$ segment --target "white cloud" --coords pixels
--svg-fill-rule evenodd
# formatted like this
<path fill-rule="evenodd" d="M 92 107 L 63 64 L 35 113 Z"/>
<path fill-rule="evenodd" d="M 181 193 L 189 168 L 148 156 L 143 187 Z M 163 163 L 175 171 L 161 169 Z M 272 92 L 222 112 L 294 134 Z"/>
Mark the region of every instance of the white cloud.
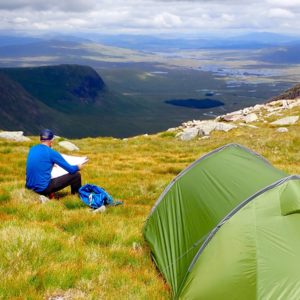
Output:
<path fill-rule="evenodd" d="M 49 0 L 45 1 L 39 0 L 0 0 L 0 31 L 9 30 L 34 32 L 63 31 L 70 33 L 74 31 L 91 31 L 101 33 L 142 33 L 165 32 L 208 33 L 212 31 L 222 31 L 227 32 L 241 30 L 248 31 L 255 30 L 288 31 L 292 32 L 299 28 L 300 12 L 300 0 L 254 0 L 250 2 L 245 0 L 114 0 Z M 273 25 L 276 18 L 276 26 Z"/>
<path fill-rule="evenodd" d="M 286 9 L 278 8 L 274 8 L 269 11 L 269 16 L 272 18 L 294 18 L 295 15 L 290 11 Z"/>
<path fill-rule="evenodd" d="M 232 14 L 222 14 L 221 18 L 225 21 L 228 22 L 232 22 L 236 19 L 235 18 Z"/>
<path fill-rule="evenodd" d="M 13 19 L 12 22 L 16 24 L 20 24 L 29 23 L 29 20 L 26 18 L 21 17 L 17 17 Z"/>
<path fill-rule="evenodd" d="M 298 0 L 268 0 L 265 2 L 271 6 L 284 7 L 294 7 L 299 8 L 300 6 L 300 1 Z"/>
<path fill-rule="evenodd" d="M 180 26 L 182 23 L 181 18 L 175 15 L 166 12 L 158 14 L 154 18 L 154 24 L 158 27 L 171 28 Z"/>
<path fill-rule="evenodd" d="M 93 0 L 49 0 L 45 1 L 39 0 L 11 0 L 7 1 L 0 1 L 0 10 L 14 10 L 29 9 L 35 11 L 55 10 L 59 10 L 68 12 L 73 11 L 83 11 L 92 10 L 96 5 L 97 1 Z"/>

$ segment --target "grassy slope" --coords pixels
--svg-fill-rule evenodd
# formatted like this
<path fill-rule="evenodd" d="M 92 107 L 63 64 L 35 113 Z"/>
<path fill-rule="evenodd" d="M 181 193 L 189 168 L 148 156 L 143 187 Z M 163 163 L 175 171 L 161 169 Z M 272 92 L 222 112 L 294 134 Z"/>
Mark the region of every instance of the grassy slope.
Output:
<path fill-rule="evenodd" d="M 8 299 L 43 299 L 60 295 L 74 299 L 142 299 L 169 299 L 171 295 L 167 285 L 157 271 L 150 258 L 150 254 L 142 236 L 143 225 L 151 208 L 167 184 L 183 169 L 200 156 L 222 145 L 233 142 L 242 144 L 261 154 L 277 167 L 289 173 L 300 174 L 300 126 L 299 122 L 289 127 L 289 133 L 277 133 L 274 128 L 267 124 L 260 124 L 259 130 L 243 127 L 227 133 L 215 131 L 209 140 L 196 140 L 188 142 L 177 141 L 169 132 L 150 136 L 142 136 L 125 140 L 106 138 L 74 140 L 81 150 L 78 155 L 87 155 L 91 160 L 82 171 L 84 183 L 92 183 L 102 186 L 116 198 L 124 200 L 124 206 L 110 208 L 103 214 L 94 214 L 75 196 L 71 196 L 68 190 L 62 191 L 60 200 L 54 200 L 45 204 L 40 204 L 37 195 L 24 189 L 25 165 L 28 148 L 38 142 L 37 137 L 27 143 L 17 143 L 0 140 L 0 216 L 1 220 L 0 231 L 0 271 L 1 277 L 0 298 Z M 300 108 L 285 113 L 289 115 L 300 115 Z M 65 152 L 56 145 L 57 150 Z"/>
<path fill-rule="evenodd" d="M 31 68 L 5 68 L 0 70 L 2 72 L 20 84 L 34 97 L 49 106 L 59 111 L 64 111 L 64 106 L 66 106 L 68 112 L 69 110 L 68 103 L 77 104 L 81 102 L 87 103 L 96 101 L 97 94 L 103 92 L 105 85 L 101 78 L 91 67 L 79 65 L 59 65 L 55 66 L 46 66 Z"/>

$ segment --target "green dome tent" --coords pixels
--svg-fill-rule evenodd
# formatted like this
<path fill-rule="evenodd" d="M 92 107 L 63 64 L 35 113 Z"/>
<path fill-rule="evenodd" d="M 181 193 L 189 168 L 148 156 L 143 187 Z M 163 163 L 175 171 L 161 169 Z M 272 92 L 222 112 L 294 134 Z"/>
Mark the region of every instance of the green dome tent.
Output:
<path fill-rule="evenodd" d="M 220 148 L 202 157 L 183 171 L 172 181 L 159 198 L 151 211 L 144 228 L 144 236 L 150 247 L 154 261 L 171 287 L 174 298 L 179 299 L 229 300 L 277 299 L 300 299 L 300 213 L 300 176 L 290 176 L 275 168 L 259 155 L 237 144 L 231 144 Z"/>

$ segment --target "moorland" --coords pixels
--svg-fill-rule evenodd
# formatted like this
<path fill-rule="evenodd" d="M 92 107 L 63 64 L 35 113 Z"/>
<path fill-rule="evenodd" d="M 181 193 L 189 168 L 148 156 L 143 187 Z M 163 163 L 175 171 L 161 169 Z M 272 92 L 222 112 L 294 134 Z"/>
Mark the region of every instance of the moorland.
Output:
<path fill-rule="evenodd" d="M 168 285 L 157 271 L 142 235 L 144 223 L 153 205 L 164 189 L 173 178 L 196 159 L 214 149 L 229 143 L 239 143 L 261 154 L 275 166 L 289 174 L 300 174 L 299 137 L 299 122 L 288 127 L 288 132 L 280 133 L 269 123 L 258 121 L 253 123 L 257 128 L 242 126 L 228 132 L 212 132 L 210 139 L 196 139 L 189 141 L 178 140 L 173 132 L 162 132 L 148 136 L 144 135 L 126 139 L 106 138 L 88 138 L 71 140 L 81 149 L 76 155 L 89 156 L 89 162 L 82 171 L 83 183 L 92 183 L 103 187 L 116 198 L 125 201 L 122 206 L 108 207 L 104 214 L 94 214 L 78 197 L 71 195 L 67 189 L 57 194 L 57 198 L 41 205 L 38 195 L 24 189 L 25 167 L 26 158 L 29 148 L 39 141 L 35 135 L 31 141 L 22 143 L 0 140 L 0 215 L 1 219 L 0 232 L 0 256 L 1 274 L 0 297 L 4 299 L 55 299 L 59 297 L 66 299 L 120 299 L 120 294 L 125 299 L 171 299 L 171 294 Z M 283 116 L 300 114 L 299 107 L 284 112 Z M 56 142 L 54 149 L 66 153 Z M 268 116 L 268 121 L 273 121 L 277 116 Z"/>

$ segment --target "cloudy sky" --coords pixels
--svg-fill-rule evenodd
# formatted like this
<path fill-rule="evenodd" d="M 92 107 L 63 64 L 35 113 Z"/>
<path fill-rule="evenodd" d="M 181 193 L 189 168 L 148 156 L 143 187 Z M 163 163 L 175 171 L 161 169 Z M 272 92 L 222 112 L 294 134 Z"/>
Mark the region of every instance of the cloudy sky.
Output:
<path fill-rule="evenodd" d="M 142 34 L 165 33 L 171 34 L 178 33 L 204 34 L 213 32 L 218 33 L 242 33 L 250 31 L 265 31 L 295 34 L 299 34 L 300 24 L 300 0 L 163 0 L 41 0 L 0 0 L 0 32 L 7 32 L 13 31 L 34 34 L 53 32 L 71 33 L 75 32 L 106 33 L 137 33 Z"/>

